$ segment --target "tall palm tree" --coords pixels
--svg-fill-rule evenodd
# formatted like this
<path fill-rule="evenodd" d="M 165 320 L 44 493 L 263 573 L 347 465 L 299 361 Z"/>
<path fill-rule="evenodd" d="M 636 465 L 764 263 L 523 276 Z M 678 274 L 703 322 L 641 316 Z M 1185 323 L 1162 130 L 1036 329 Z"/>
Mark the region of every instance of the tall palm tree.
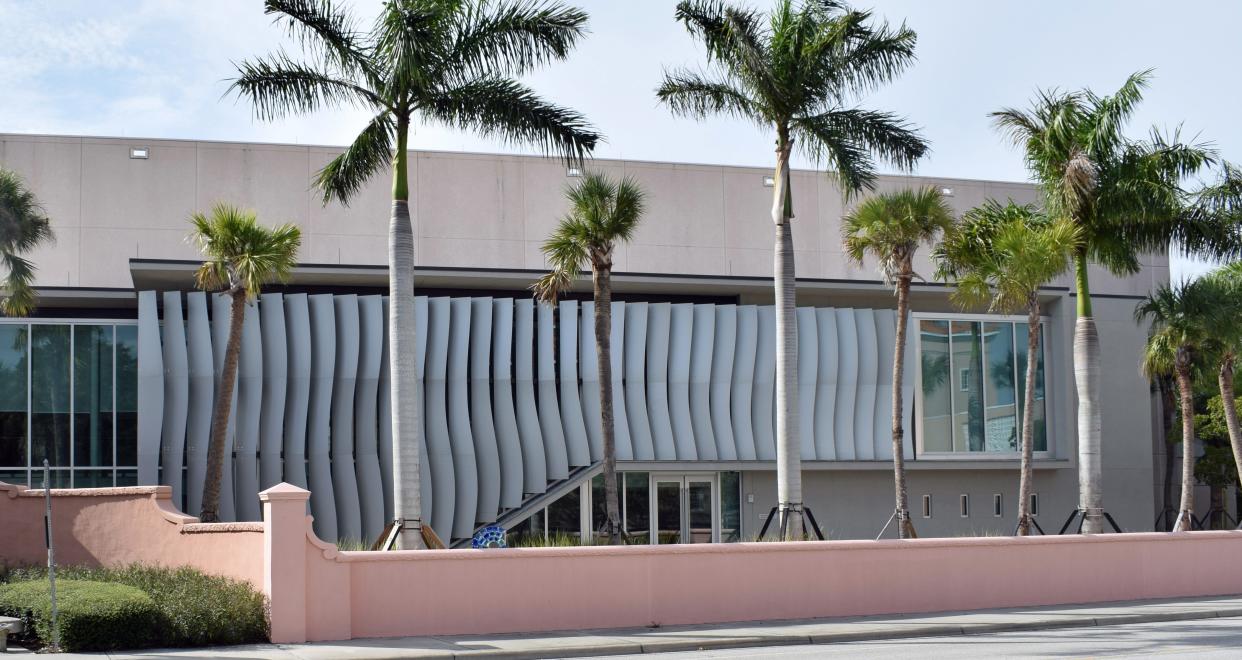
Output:
<path fill-rule="evenodd" d="M 1193 380 L 1200 370 L 1203 348 L 1211 339 L 1219 318 L 1216 298 L 1201 280 L 1184 282 L 1176 288 L 1165 283 L 1159 286 L 1135 307 L 1135 318 L 1138 323 L 1150 322 L 1152 326 L 1142 363 L 1143 372 L 1150 377 L 1172 374 L 1178 385 L 1182 425 L 1182 486 L 1178 517 L 1173 531 L 1189 531 L 1194 521 L 1194 503 L 1193 498 L 1195 454 L 1194 425 Z"/>
<path fill-rule="evenodd" d="M 616 244 L 630 241 L 644 212 L 645 195 L 637 182 L 629 177 L 614 182 L 604 174 L 587 173 L 580 182 L 566 189 L 570 210 L 542 247 L 552 271 L 539 279 L 533 287 L 537 298 L 545 302 L 554 302 L 560 294 L 569 289 L 584 266 L 591 267 L 595 310 L 594 330 L 600 385 L 601 426 L 603 442 L 603 471 L 605 494 L 605 521 L 600 533 L 607 536 L 611 544 L 620 544 L 622 531 L 617 477 L 610 346 L 613 252 Z"/>
<path fill-rule="evenodd" d="M 49 219 L 35 196 L 16 172 L 0 168 L 0 263 L 9 273 L 0 283 L 0 312 L 8 316 L 24 316 L 33 309 L 35 302 L 33 283 L 36 269 L 33 263 L 24 256 L 38 247 L 54 239 Z"/>
<path fill-rule="evenodd" d="M 398 542 L 404 548 L 423 548 L 419 481 L 421 436 L 415 366 L 414 281 L 414 236 L 409 210 L 408 143 L 412 122 L 438 123 L 520 144 L 533 145 L 571 161 L 579 161 L 592 151 L 599 137 L 580 114 L 544 100 L 515 78 L 544 64 L 565 58 L 586 31 L 587 13 L 557 2 L 429 0 L 386 0 L 373 27 L 363 31 L 349 12 L 329 0 L 267 0 L 264 7 L 306 47 L 309 57 L 301 62 L 281 52 L 240 64 L 232 88 L 253 103 L 256 116 L 268 120 L 342 104 L 364 107 L 375 114 L 350 146 L 315 176 L 325 204 L 334 199 L 347 204 L 372 176 L 390 167 L 393 179 L 389 240 L 389 320 L 395 524 L 401 529 Z"/>
<path fill-rule="evenodd" d="M 1030 110 L 1006 109 L 993 113 L 995 124 L 1023 150 L 1028 169 L 1041 189 L 1043 210 L 1051 216 L 1068 219 L 1080 228 L 1082 238 L 1073 255 L 1077 316 L 1074 337 L 1074 371 L 1078 396 L 1079 510 L 1084 514 L 1083 533 L 1101 533 L 1104 514 L 1101 483 L 1100 344 L 1093 317 L 1087 264 L 1094 261 L 1120 277 L 1140 271 L 1140 254 L 1167 250 L 1173 241 L 1185 252 L 1227 256 L 1239 253 L 1239 241 L 1228 205 L 1212 203 L 1217 194 L 1232 197 L 1236 192 L 1217 187 L 1193 193 L 1182 186 L 1185 179 L 1214 163 L 1214 151 L 1202 144 L 1183 144 L 1177 131 L 1167 135 L 1154 130 L 1146 140 L 1127 137 L 1124 128 L 1141 100 L 1151 72 L 1145 71 L 1133 74 L 1112 96 L 1100 96 L 1088 90 L 1074 92 L 1040 91 Z"/>
<path fill-rule="evenodd" d="M 1031 524 L 1030 497 L 1032 493 L 1036 381 L 1040 334 L 1040 305 L 1038 297 L 1039 288 L 1066 271 L 1072 250 L 1079 244 L 1081 231 L 1066 219 L 1050 220 L 1031 206 L 1022 206 L 1011 201 L 1003 205 L 993 199 L 965 214 L 961 223 L 937 249 L 938 276 L 955 281 L 954 302 L 964 307 L 987 305 L 990 312 L 1010 313 L 1023 309 L 1027 314 L 1027 344 L 1021 442 L 1021 457 L 1017 535 L 1029 535 Z"/>
<path fill-rule="evenodd" d="M 259 224 L 255 213 L 218 202 L 208 215 L 195 212 L 191 217 L 193 229 L 190 239 L 199 246 L 205 260 L 196 272 L 196 285 L 201 289 L 211 291 L 222 289 L 231 299 L 229 332 L 219 387 L 214 408 L 208 454 L 208 462 L 200 518 L 204 522 L 217 522 L 226 445 L 226 436 L 239 362 L 245 305 L 258 296 L 263 285 L 271 281 L 286 281 L 295 267 L 301 240 L 300 228 L 292 224 L 284 224 L 270 229 Z"/>
<path fill-rule="evenodd" d="M 926 152 L 927 145 L 910 124 L 895 114 L 854 107 L 855 99 L 895 78 L 914 61 L 915 33 L 903 25 L 894 28 L 836 0 L 779 0 L 767 15 L 723 0 L 684 0 L 677 5 L 675 17 L 706 47 L 709 68 L 703 71 L 678 70 L 667 73 L 656 95 L 674 114 L 700 119 L 719 114 L 744 119 L 763 129 L 775 131 L 776 161 L 771 219 L 775 225 L 775 248 L 777 468 L 778 504 L 786 539 L 802 538 L 803 526 L 800 455 L 797 420 L 797 332 L 795 314 L 795 271 L 791 220 L 794 215 L 789 169 L 794 147 L 816 164 L 826 165 L 848 196 L 874 185 L 876 157 L 905 170 Z"/>
<path fill-rule="evenodd" d="M 953 225 L 953 211 L 939 190 L 931 186 L 876 195 L 865 200 L 843 219 L 843 245 L 846 256 L 860 266 L 865 256 L 870 255 L 877 259 L 880 273 L 887 284 L 894 285 L 897 299 L 897 321 L 894 351 L 892 393 L 892 433 L 896 515 L 900 539 L 917 537 L 909 512 L 903 448 L 904 430 L 902 424 L 904 361 L 909 305 L 908 297 L 912 280 L 917 276 L 913 266 L 913 257 L 920 245 L 930 245 Z"/>

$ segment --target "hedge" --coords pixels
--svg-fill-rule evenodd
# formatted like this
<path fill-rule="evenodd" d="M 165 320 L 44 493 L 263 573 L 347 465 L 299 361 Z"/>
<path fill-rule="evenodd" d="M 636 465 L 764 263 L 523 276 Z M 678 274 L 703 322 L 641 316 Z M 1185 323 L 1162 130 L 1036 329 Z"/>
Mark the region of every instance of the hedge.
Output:
<path fill-rule="evenodd" d="M 159 612 L 152 598 L 138 588 L 121 584 L 78 580 L 57 580 L 58 629 L 60 648 L 66 651 L 102 651 L 150 646 L 159 624 Z M 42 580 L 0 585 L 0 614 L 22 618 L 38 640 L 47 645 L 52 640 L 51 609 L 48 582 Z"/>
<path fill-rule="evenodd" d="M 146 628 L 145 641 L 135 635 L 132 648 L 151 647 L 184 647 L 260 643 L 268 640 L 269 626 L 265 597 L 248 583 L 206 574 L 190 567 L 172 568 L 133 565 L 121 568 L 61 567 L 57 569 L 58 601 L 62 581 L 83 580 L 133 588 L 150 599 L 156 612 L 155 621 Z M 0 582 L 46 584 L 46 568 L 12 569 L 0 577 Z M 50 643 L 50 638 L 39 632 L 42 643 Z M 62 648 L 68 649 L 62 637 Z"/>

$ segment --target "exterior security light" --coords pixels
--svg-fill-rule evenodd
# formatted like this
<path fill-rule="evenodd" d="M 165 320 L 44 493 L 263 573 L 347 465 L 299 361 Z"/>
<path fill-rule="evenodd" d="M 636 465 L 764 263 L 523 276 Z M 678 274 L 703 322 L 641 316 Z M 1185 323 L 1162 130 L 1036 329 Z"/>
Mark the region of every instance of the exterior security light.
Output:
<path fill-rule="evenodd" d="M 954 192 L 953 188 L 949 187 L 942 187 L 941 192 L 943 196 L 950 197 L 954 196 Z"/>
<path fill-rule="evenodd" d="M 130 147 L 130 159 L 149 159 L 149 149 L 146 147 Z"/>
<path fill-rule="evenodd" d="M 762 182 L 764 187 L 774 187 L 774 176 L 763 176 Z"/>
<path fill-rule="evenodd" d="M 577 167 L 569 167 L 566 171 L 566 176 L 575 178 L 582 177 L 583 174 L 581 169 Z"/>

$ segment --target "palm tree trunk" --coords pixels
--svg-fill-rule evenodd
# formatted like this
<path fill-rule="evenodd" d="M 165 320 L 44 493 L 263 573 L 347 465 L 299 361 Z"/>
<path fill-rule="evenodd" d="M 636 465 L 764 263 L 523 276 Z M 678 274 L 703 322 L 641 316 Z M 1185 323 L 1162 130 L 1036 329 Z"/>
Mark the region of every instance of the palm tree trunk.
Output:
<path fill-rule="evenodd" d="M 1231 446 L 1237 470 L 1237 474 L 1242 475 L 1242 431 L 1239 427 L 1239 420 L 1236 405 L 1233 380 L 1234 358 L 1230 356 L 1221 361 L 1219 373 L 1219 386 L 1226 419 Z"/>
<path fill-rule="evenodd" d="M 610 265 L 604 264 L 593 268 L 593 280 L 595 309 L 594 328 L 600 387 L 601 428 L 603 443 L 603 472 L 605 496 L 605 516 L 604 527 L 599 531 L 607 536 L 611 545 L 618 545 L 622 543 L 621 532 L 619 493 L 616 468 L 615 428 L 611 371 L 610 339 L 611 327 L 611 298 Z"/>
<path fill-rule="evenodd" d="M 782 540 L 801 540 L 804 535 L 800 456 L 801 449 L 798 436 L 797 386 L 798 342 L 796 318 L 796 284 L 791 222 L 793 218 L 789 166 L 792 144 L 786 127 L 779 127 L 777 161 L 772 214 L 775 230 L 774 268 L 776 320 L 776 431 L 778 506 L 784 535 Z"/>
<path fill-rule="evenodd" d="M 1030 499 L 1033 482 L 1034 407 L 1035 401 L 1035 389 L 1039 344 L 1039 302 L 1033 293 L 1028 306 L 1028 339 L 1023 408 L 1020 480 L 1018 499 L 1018 518 L 1017 535 L 1022 536 L 1029 535 L 1031 526 Z"/>
<path fill-rule="evenodd" d="M 1176 368 L 1176 373 L 1179 389 L 1182 419 L 1182 484 L 1178 527 L 1173 531 L 1191 531 L 1194 519 L 1194 506 L 1193 499 L 1195 454 L 1193 393 L 1190 372 L 1189 356 L 1185 354 L 1186 350 L 1179 347 Z"/>
<path fill-rule="evenodd" d="M 899 519 L 898 529 L 900 538 L 917 538 L 908 507 L 908 492 L 904 464 L 903 400 L 902 395 L 904 372 L 904 359 L 909 308 L 908 299 L 911 277 L 903 274 L 898 281 L 897 292 L 897 317 L 895 338 L 894 359 L 892 367 L 892 433 L 894 478 L 896 511 Z"/>
<path fill-rule="evenodd" d="M 246 292 L 239 287 L 228 292 L 232 298 L 230 311 L 231 315 L 229 331 L 220 384 L 215 403 L 202 502 L 202 509 L 199 517 L 202 522 L 218 522 L 220 493 L 226 452 L 227 431 L 239 363 L 245 308 Z"/>
<path fill-rule="evenodd" d="M 407 159 L 408 117 L 398 119 L 397 147 L 394 157 L 394 187 L 389 239 L 389 325 L 391 390 L 394 522 L 401 528 L 397 546 L 402 549 L 421 549 L 426 547 L 422 535 L 420 480 L 421 423 L 418 405 L 419 398 L 415 359 L 416 351 L 413 271 L 415 258 L 414 239 L 408 204 Z"/>
<path fill-rule="evenodd" d="M 1075 380 L 1078 400 L 1078 436 L 1080 507 L 1084 516 L 1082 532 L 1090 534 L 1103 532 L 1103 510 L 1101 486 L 1102 476 L 1101 457 L 1101 414 L 1098 406 L 1100 393 L 1100 353 L 1098 333 L 1092 314 L 1088 280 L 1086 254 L 1081 252 L 1075 255 L 1077 307 L 1078 316 L 1075 327 L 1073 351 Z"/>

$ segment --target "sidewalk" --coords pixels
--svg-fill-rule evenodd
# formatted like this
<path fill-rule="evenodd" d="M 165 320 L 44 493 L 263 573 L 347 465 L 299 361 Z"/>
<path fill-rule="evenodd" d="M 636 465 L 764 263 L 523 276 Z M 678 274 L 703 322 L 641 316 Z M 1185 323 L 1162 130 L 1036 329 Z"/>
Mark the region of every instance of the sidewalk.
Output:
<path fill-rule="evenodd" d="M 1242 596 L 1111 603 L 1092 605 L 1019 608 L 920 615 L 877 616 L 856 618 L 723 624 L 678 627 L 484 636 L 455 636 L 373 639 L 288 645 L 268 645 L 210 648 L 191 650 L 157 650 L 108 654 L 78 654 L 55 656 L 62 658 L 111 658 L 115 660 L 147 658 L 193 658 L 315 660 L 342 658 L 369 660 L 420 658 L 543 658 L 599 656 L 740 647 L 809 644 L 938 636 L 973 635 L 1006 631 L 1098 626 L 1242 616 Z M 10 647 L 9 656 L 30 658 L 34 654 Z"/>

